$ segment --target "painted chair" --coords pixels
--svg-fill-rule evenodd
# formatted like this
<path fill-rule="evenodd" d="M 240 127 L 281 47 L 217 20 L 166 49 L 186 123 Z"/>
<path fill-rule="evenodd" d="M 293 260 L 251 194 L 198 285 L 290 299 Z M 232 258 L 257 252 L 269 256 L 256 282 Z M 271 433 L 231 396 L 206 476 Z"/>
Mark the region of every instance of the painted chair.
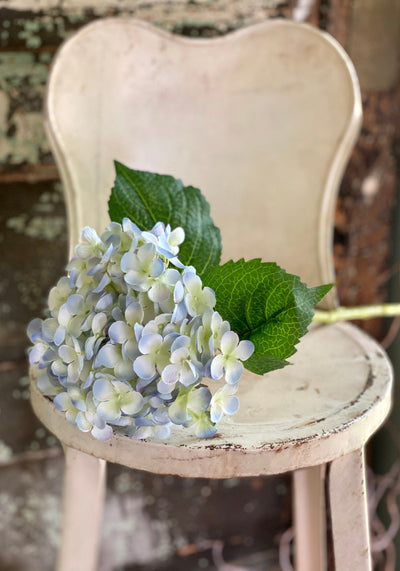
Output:
<path fill-rule="evenodd" d="M 361 104 L 358 82 L 350 60 L 333 38 L 309 26 L 277 20 L 250 27 L 217 39 L 189 39 L 175 36 L 136 20 L 106 19 L 85 27 L 64 44 L 54 61 L 47 92 L 47 130 L 64 184 L 71 250 L 85 224 L 101 230 L 108 224 L 106 201 L 114 178 L 113 158 L 133 167 L 173 175 L 201 188 L 211 204 L 211 214 L 222 232 L 224 259 L 261 256 L 265 261 L 276 261 L 311 285 L 333 281 L 332 240 L 334 206 L 338 185 L 361 124 Z M 351 324 L 311 327 L 291 361 L 294 365 L 261 377 L 248 373 L 241 380 L 239 413 L 222 423 L 218 437 L 199 441 L 189 431 L 176 430 L 168 442 L 138 441 L 118 436 L 103 444 L 75 427 L 36 389 L 34 368 L 31 372 L 31 402 L 38 417 L 62 442 L 66 457 L 62 543 L 58 563 L 58 571 L 95 570 L 103 501 L 106 461 L 141 470 L 191 477 L 228 478 L 293 472 L 296 569 L 303 571 L 323 570 L 326 566 L 325 481 L 329 496 L 336 571 L 364 571 L 371 568 L 365 481 L 364 445 L 388 415 L 391 399 L 391 367 L 380 346 Z M 335 306 L 334 292 L 322 304 L 323 309 Z"/>

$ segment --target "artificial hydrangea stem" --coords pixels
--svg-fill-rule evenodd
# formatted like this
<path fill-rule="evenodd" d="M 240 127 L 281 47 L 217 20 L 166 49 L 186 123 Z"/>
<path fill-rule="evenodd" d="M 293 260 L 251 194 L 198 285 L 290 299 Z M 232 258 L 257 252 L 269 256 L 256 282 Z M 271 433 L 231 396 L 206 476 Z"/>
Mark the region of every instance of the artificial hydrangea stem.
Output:
<path fill-rule="evenodd" d="M 400 315 L 400 303 L 386 303 L 384 304 L 370 305 L 351 307 L 338 307 L 332 310 L 325 311 L 315 310 L 313 321 L 327 324 L 341 321 L 365 319 L 380 317 L 391 317 Z"/>

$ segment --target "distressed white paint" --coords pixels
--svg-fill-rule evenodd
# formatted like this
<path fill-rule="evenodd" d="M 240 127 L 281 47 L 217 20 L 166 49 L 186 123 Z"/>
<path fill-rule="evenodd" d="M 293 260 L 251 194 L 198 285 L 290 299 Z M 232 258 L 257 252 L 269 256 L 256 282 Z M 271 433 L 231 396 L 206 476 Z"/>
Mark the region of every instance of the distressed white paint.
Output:
<path fill-rule="evenodd" d="M 223 260 L 256 257 L 276 261 L 311 285 L 334 281 L 331 247 L 335 196 L 342 172 L 359 128 L 361 116 L 360 96 L 354 70 L 342 49 L 333 39 L 308 26 L 282 21 L 271 21 L 213 40 L 192 40 L 172 35 L 135 20 L 111 19 L 85 27 L 73 42 L 66 43 L 59 53 L 51 74 L 49 96 L 47 100 L 48 131 L 66 185 L 71 251 L 83 226 L 88 224 L 102 230 L 108 222 L 107 201 L 114 177 L 113 158 L 133 167 L 173 175 L 201 189 L 211 204 L 211 214 L 222 232 Z M 75 189 L 84 189 L 80 200 L 74 200 Z M 334 304 L 332 294 L 325 302 L 325 306 Z M 284 217 L 278 214 L 284 208 Z"/>
<path fill-rule="evenodd" d="M 326 549 L 326 526 L 325 515 L 326 511 L 325 498 L 325 464 L 295 470 L 293 475 L 294 485 L 293 503 L 294 517 L 295 559 L 297 571 L 307 571 L 314 570 L 322 571 L 326 569 L 327 562 Z"/>
<path fill-rule="evenodd" d="M 108 20 L 86 27 L 60 51 L 52 71 L 47 102 L 48 130 L 67 191 L 71 244 L 75 243 L 81 226 L 89 223 L 100 229 L 106 224 L 106 202 L 113 177 L 111 159 L 116 158 L 134 167 L 181 176 L 185 182 L 199 185 L 210 201 L 214 218 L 222 230 L 226 257 L 257 256 L 277 260 L 313 284 L 332 279 L 331 245 L 335 193 L 345 164 L 358 131 L 361 115 L 360 97 L 354 69 L 343 51 L 331 38 L 310 27 L 284 22 L 270 22 L 215 40 L 199 41 L 177 38 L 136 21 Z M 34 369 L 31 373 L 31 397 L 34 410 L 43 423 L 69 447 L 81 451 L 81 473 L 85 472 L 83 458 L 93 467 L 92 457 L 158 473 L 220 478 L 274 474 L 304 468 L 302 487 L 309 499 L 309 514 L 303 516 L 307 541 L 297 547 L 302 551 L 299 561 L 324 561 L 324 547 L 321 540 L 315 548 L 310 540 L 310 521 L 320 527 L 319 534 L 323 538 L 321 480 L 315 498 L 310 492 L 314 465 L 322 474 L 324 465 L 361 449 L 383 421 L 390 409 L 392 374 L 386 355 L 373 340 L 348 323 L 314 328 L 301 341 L 292 366 L 261 377 L 245 374 L 239 392 L 242 407 L 237 415 L 221 423 L 219 435 L 207 440 L 198 440 L 188 431 L 176 426 L 169 442 L 142 442 L 118 436 L 103 444 L 70 424 L 36 388 Z M 364 513 L 362 489 L 355 481 L 352 494 L 341 493 L 347 512 Z M 330 492 L 334 495 L 340 480 L 332 478 Z M 64 533 L 74 536 L 72 524 Z"/>
<path fill-rule="evenodd" d="M 336 459 L 331 465 L 328 482 L 332 523 L 332 529 L 335 564 L 336 571 L 348 571 L 349 567 L 353 571 L 371 571 L 370 534 L 368 518 L 368 510 L 364 451 L 361 449 Z"/>
<path fill-rule="evenodd" d="M 191 477 L 209 477 L 222 478 L 273 474 L 330 462 L 338 456 L 360 448 L 383 421 L 390 407 L 391 369 L 383 352 L 374 341 L 348 323 L 316 327 L 303 338 L 298 347 L 298 351 L 291 360 L 293 365 L 260 377 L 247 372 L 242 379 L 238 393 L 242 406 L 237 414 L 224 420 L 220 425 L 219 433 L 214 438 L 198 440 L 189 429 L 175 427 L 169 441 L 142 442 L 119 436 L 105 443 L 98 442 L 88 433 L 83 433 L 65 420 L 64 414 L 56 409 L 49 400 L 40 394 L 32 376 L 31 397 L 34 410 L 43 423 L 67 445 L 116 463 L 147 471 Z M 216 381 L 209 386 L 219 386 Z"/>
<path fill-rule="evenodd" d="M 64 480 L 64 485 L 61 546 L 58 555 L 57 571 L 87 571 L 97 569 L 97 557 L 100 539 L 100 530 L 105 492 L 106 465 L 105 461 L 83 453 L 76 449 L 64 446 L 66 464 Z"/>

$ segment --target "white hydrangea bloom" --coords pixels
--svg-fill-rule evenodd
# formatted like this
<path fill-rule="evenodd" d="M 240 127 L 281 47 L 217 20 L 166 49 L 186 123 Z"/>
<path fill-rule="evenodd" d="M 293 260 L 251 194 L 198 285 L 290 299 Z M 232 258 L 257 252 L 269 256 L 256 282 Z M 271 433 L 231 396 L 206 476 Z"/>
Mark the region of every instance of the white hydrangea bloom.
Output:
<path fill-rule="evenodd" d="M 194 267 L 185 267 L 179 260 L 179 246 L 184 240 L 184 230 L 158 223 L 149 231 L 142 231 L 126 217 L 121 224 L 112 222 L 100 236 L 91 227 L 84 228 L 73 258 L 67 266 L 68 275 L 61 278 L 49 294 L 47 319 L 33 319 L 27 328 L 32 344 L 29 361 L 39 367 L 38 386 L 42 393 L 52 398 L 55 406 L 65 414 L 68 421 L 102 441 L 110 439 L 114 433 L 138 439 L 151 438 L 168 438 L 173 424 L 190 427 L 199 438 L 214 435 L 222 415 L 235 413 L 239 404 L 235 393 L 245 360 L 251 355 L 254 346 L 248 341 L 241 341 L 215 309 L 215 293 L 203 284 Z M 224 374 L 227 384 L 212 396 L 212 379 L 220 379 Z M 211 379 L 210 389 L 201 384 L 204 377 Z"/>

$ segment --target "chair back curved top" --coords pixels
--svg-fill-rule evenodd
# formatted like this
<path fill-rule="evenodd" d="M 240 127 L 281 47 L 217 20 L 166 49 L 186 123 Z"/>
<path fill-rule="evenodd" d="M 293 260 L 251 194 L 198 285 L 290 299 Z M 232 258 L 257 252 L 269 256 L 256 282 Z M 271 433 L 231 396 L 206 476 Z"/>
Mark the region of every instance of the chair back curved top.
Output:
<path fill-rule="evenodd" d="M 138 21 L 112 18 L 96 22 L 84 28 L 64 44 L 55 59 L 48 86 L 46 109 L 47 130 L 63 180 L 67 205 L 71 250 L 83 226 L 90 225 L 101 231 L 108 224 L 107 201 L 114 177 L 113 159 L 133 168 L 169 174 L 201 189 L 210 203 L 212 217 L 221 230 L 223 242 L 223 260 L 260 257 L 267 261 L 275 261 L 311 285 L 333 281 L 332 242 L 333 216 L 337 187 L 359 129 L 361 114 L 360 95 L 356 76 L 349 58 L 331 37 L 309 26 L 278 20 L 266 22 L 217 39 L 193 40 L 175 36 Z M 333 294 L 324 301 L 327 308 L 336 302 Z"/>

